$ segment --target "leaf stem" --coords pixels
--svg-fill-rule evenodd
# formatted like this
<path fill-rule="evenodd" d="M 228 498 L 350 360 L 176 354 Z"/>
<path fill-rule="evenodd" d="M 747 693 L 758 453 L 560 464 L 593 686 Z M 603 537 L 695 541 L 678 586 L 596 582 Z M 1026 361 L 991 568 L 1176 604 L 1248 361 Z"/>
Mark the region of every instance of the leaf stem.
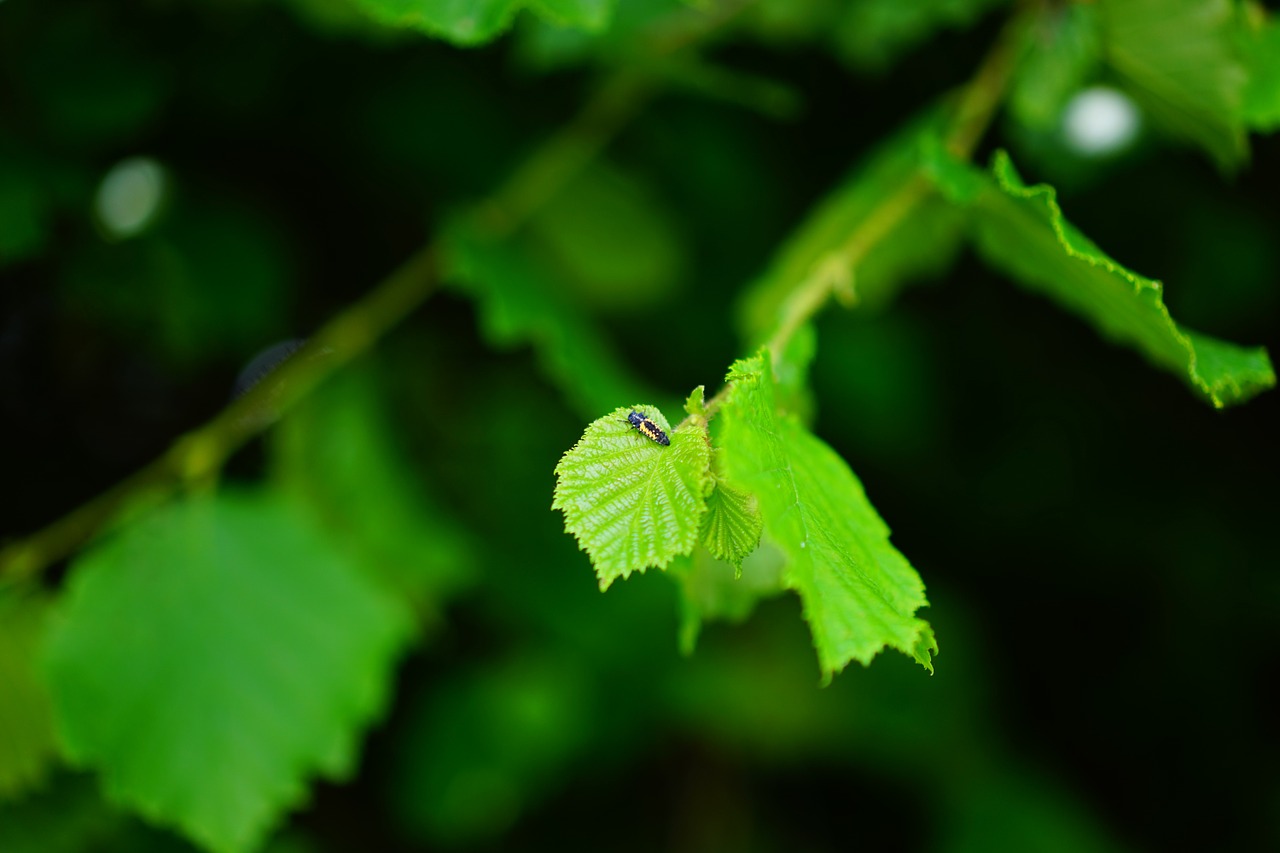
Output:
<path fill-rule="evenodd" d="M 783 304 L 782 314 L 776 329 L 765 345 L 776 362 L 796 333 L 824 308 L 832 295 L 853 295 L 852 284 L 857 268 L 871 250 L 895 231 L 921 203 L 931 197 L 935 190 L 933 183 L 923 174 L 917 173 L 884 198 L 835 249 L 816 262 L 809 275 L 799 281 Z M 975 74 L 960 92 L 944 135 L 944 145 L 949 153 L 961 159 L 969 159 L 989 126 L 1006 94 L 1024 42 L 1023 35 L 1033 11 L 1025 8 L 1011 17 Z M 728 390 L 727 384 L 705 402 L 705 415 L 709 420 L 716 413 Z"/>

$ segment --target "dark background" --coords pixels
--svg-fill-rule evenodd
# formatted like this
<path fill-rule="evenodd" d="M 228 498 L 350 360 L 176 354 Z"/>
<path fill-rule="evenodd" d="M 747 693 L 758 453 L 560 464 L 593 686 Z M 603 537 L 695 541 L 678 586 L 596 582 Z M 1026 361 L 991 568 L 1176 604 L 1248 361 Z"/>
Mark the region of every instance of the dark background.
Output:
<path fill-rule="evenodd" d="M 589 564 L 549 510 L 553 465 L 586 423 L 542 377 L 528 349 L 497 351 L 481 339 L 470 302 L 440 293 L 381 345 L 375 360 L 413 470 L 475 535 L 479 582 L 446 609 L 445 625 L 402 669 L 393 713 L 369 739 L 360 776 L 347 786 L 323 785 L 286 833 L 302 850 L 415 849 L 437 845 L 510 849 L 737 850 L 1262 849 L 1280 846 L 1277 617 L 1280 613 L 1275 392 L 1228 412 L 1214 411 L 1177 382 L 965 256 L 943 280 L 910 290 L 875 317 L 830 310 L 819 321 L 815 430 L 847 459 L 928 586 L 940 649 L 933 678 L 892 652 L 822 688 L 796 598 L 770 600 L 743 626 L 708 625 L 692 659 L 677 654 L 675 588 L 656 572 L 597 593 Z M 261 4 L 6 3 L 0 4 L 0 137 L 12 168 L 38 171 L 52 188 L 37 246 L 0 269 L 0 423 L 4 423 L 4 537 L 32 532 L 133 471 L 225 405 L 237 372 L 263 346 L 310 332 L 410 256 L 447 213 L 493 189 L 534 145 L 573 115 L 593 76 L 583 69 L 540 74 L 521 66 L 511 40 L 469 52 L 423 38 L 313 29 L 289 9 Z M 776 78 L 802 95 L 803 109 L 787 121 L 681 91 L 664 94 L 609 148 L 609 160 L 642 182 L 679 231 L 685 266 L 673 288 L 634 309 L 601 312 L 597 318 L 643 380 L 671 399 L 700 383 L 714 389 L 743 344 L 733 330 L 733 301 L 808 209 L 874 141 L 971 73 L 1000 26 L 993 18 L 964 33 L 945 33 L 878 76 L 856 76 L 823 51 L 736 40 L 713 51 L 724 64 Z M 1165 284 L 1172 315 L 1193 329 L 1278 352 L 1280 144 L 1255 137 L 1251 164 L 1231 180 L 1196 152 L 1153 141 L 1061 188 L 1066 215 L 1117 260 Z M 88 213 L 96 181 L 123 156 L 156 156 L 175 184 L 161 234 L 224 266 L 194 282 L 191 335 L 161 331 L 180 312 L 144 285 L 129 243 L 105 243 Z M 65 776 L 19 808 L 57 813 L 93 799 L 89 781 Z M 90 843 L 93 850 L 179 843 L 126 823 Z M 978 157 L 1007 144 L 1031 181 L 1047 175 L 999 124 Z M 448 799 L 445 781 L 475 767 L 494 769 L 473 798 Z M 260 442 L 231 462 L 233 480 L 264 475 Z M 245 312 L 208 317 L 200 288 Z M 269 300 L 233 282 L 268 281 Z M 194 235 L 227 233 L 209 249 Z"/>

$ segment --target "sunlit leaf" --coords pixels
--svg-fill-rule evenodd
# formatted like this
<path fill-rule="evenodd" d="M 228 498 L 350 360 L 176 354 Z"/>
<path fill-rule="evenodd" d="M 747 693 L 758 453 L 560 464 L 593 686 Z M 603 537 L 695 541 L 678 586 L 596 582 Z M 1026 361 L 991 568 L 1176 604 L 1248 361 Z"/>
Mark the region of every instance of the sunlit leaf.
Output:
<path fill-rule="evenodd" d="M 702 543 L 713 556 L 740 569 L 743 559 L 758 547 L 763 525 L 754 496 L 734 488 L 726 482 L 719 481 L 707 499 L 707 511 L 703 522 Z"/>
<path fill-rule="evenodd" d="M 553 507 L 564 512 L 566 531 L 574 535 L 592 559 L 602 590 L 616 579 L 650 567 L 664 568 L 675 556 L 690 552 L 697 541 L 706 507 L 706 494 L 710 485 L 710 448 L 705 421 L 691 417 L 673 432 L 664 416 L 652 405 L 639 404 L 620 408 L 590 424 L 579 442 L 563 456 L 556 468 L 557 482 Z M 634 410 L 645 414 L 667 433 L 671 446 L 662 446 L 630 427 L 626 416 Z"/>
<path fill-rule="evenodd" d="M 1241 108 L 1247 74 L 1239 53 L 1237 9 L 1232 0 L 1100 0 L 1098 6 L 1107 61 L 1127 82 L 1129 91 L 1158 126 L 1205 149 L 1222 168 L 1238 167 L 1249 155 Z"/>
<path fill-rule="evenodd" d="M 47 621 L 49 602 L 43 594 L 0 587 L 0 800 L 10 798 L 39 784 L 45 777 L 54 758 L 55 747 L 50 700 L 36 664 Z"/>
<path fill-rule="evenodd" d="M 913 614 L 927 604 L 922 581 L 910 564 L 889 542 L 889 530 L 869 502 L 860 482 L 839 455 L 804 428 L 794 416 L 777 414 L 773 375 L 767 351 L 735 363 L 729 372 L 730 394 L 720 413 L 718 447 L 726 478 L 756 494 L 767 537 L 778 544 L 788 560 L 782 582 L 800 594 L 825 678 L 830 676 L 854 660 L 867 664 L 886 645 L 906 653 L 932 673 L 931 652 L 937 651 L 929 624 Z"/>
<path fill-rule="evenodd" d="M 303 803 L 311 776 L 342 779 L 353 770 L 362 729 L 380 713 L 388 697 L 392 665 L 412 633 L 407 611 L 331 546 L 322 529 L 287 501 L 273 495 L 222 494 L 169 506 L 133 524 L 79 557 L 48 637 L 46 660 L 60 738 L 71 761 L 98 770 L 108 797 L 219 852 L 255 849 L 286 811 Z"/>

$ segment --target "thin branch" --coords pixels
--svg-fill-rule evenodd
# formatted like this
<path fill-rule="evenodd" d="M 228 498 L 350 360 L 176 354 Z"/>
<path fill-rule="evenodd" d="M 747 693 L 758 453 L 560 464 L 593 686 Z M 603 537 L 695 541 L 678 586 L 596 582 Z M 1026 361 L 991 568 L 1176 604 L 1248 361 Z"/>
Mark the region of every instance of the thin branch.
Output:
<path fill-rule="evenodd" d="M 784 301 L 778 326 L 765 345 L 776 362 L 798 330 L 823 309 L 831 297 L 848 284 L 867 254 L 895 231 L 921 203 L 930 198 L 935 191 L 932 181 L 918 172 L 887 196 L 867 215 L 839 246 L 815 263 L 811 274 L 797 282 L 791 293 Z M 944 146 L 955 158 L 968 159 L 987 130 L 1006 94 L 1022 49 L 1024 32 L 1032 11 L 1023 11 L 1015 14 L 1008 22 L 976 73 L 960 92 L 944 134 Z M 729 389 L 726 385 L 706 401 L 705 410 L 707 418 L 714 416 Z"/>
<path fill-rule="evenodd" d="M 161 457 L 57 521 L 0 550 L 0 580 L 16 581 L 33 577 L 50 564 L 70 555 L 131 509 L 146 501 L 162 501 L 177 491 L 210 482 L 233 452 L 299 402 L 328 376 L 371 348 L 379 339 L 421 305 L 436 288 L 442 247 L 433 243 L 418 251 L 368 294 L 328 322 L 298 352 L 206 424 L 178 439 Z M 623 70 L 607 77 L 573 120 L 544 142 L 496 192 L 472 210 L 476 221 L 497 237 L 511 235 L 597 155 L 642 108 L 656 88 L 652 75 Z M 733 18 L 746 4 L 733 0 L 708 13 L 681 16 L 675 27 L 652 38 L 647 49 L 649 56 L 661 56 L 696 45 Z"/>

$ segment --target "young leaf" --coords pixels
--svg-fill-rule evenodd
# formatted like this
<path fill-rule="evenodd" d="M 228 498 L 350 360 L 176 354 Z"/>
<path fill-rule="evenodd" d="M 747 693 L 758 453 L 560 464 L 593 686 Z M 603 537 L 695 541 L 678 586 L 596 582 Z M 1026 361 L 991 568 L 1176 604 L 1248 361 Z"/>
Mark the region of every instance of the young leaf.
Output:
<path fill-rule="evenodd" d="M 998 151 L 991 168 L 995 180 L 986 179 L 974 168 L 957 175 L 955 163 L 945 166 L 947 190 L 973 207 L 972 225 L 980 254 L 1022 284 L 1040 292 L 1092 323 L 1109 338 L 1142 351 L 1154 364 L 1180 377 L 1218 408 L 1242 402 L 1274 385 L 1275 377 L 1265 348 L 1244 348 L 1183 329 L 1173 321 L 1163 301 L 1161 283 L 1133 273 L 1108 257 L 1064 218 L 1052 187 L 1024 185 L 1006 153 Z"/>
<path fill-rule="evenodd" d="M 690 394 L 687 399 L 684 407 L 686 412 L 690 415 L 701 417 L 705 417 L 705 386 L 699 384 Z"/>
<path fill-rule="evenodd" d="M 710 484 L 710 447 L 705 420 L 690 417 L 674 432 L 655 406 L 640 404 L 619 408 L 590 424 L 577 444 L 564 455 L 555 469 L 557 483 L 552 507 L 565 513 L 565 530 L 574 535 L 593 562 L 602 591 L 616 579 L 651 566 L 663 569 L 676 556 L 690 552 L 698 539 Z M 631 411 L 643 412 L 669 436 L 670 446 L 661 446 L 630 426 L 626 418 Z"/>
<path fill-rule="evenodd" d="M 99 770 L 108 797 L 217 851 L 244 851 L 256 848 L 283 813 L 306 799 L 306 779 L 315 774 L 338 780 L 353 770 L 360 731 L 380 713 L 389 693 L 392 665 L 413 632 L 407 610 L 337 552 L 310 517 L 279 497 L 269 494 L 221 494 L 163 508 L 81 555 L 73 569 L 70 585 L 47 640 L 45 661 L 61 740 L 70 760 Z"/>
<path fill-rule="evenodd" d="M 721 408 L 718 447 L 726 478 L 756 494 L 767 535 L 782 549 L 788 560 L 783 583 L 800 594 L 824 676 L 828 678 L 854 659 L 866 665 L 886 645 L 905 652 L 932 673 L 931 652 L 937 651 L 929 624 L 913 614 L 927 603 L 920 577 L 889 541 L 890 532 L 868 500 L 859 481 L 840 456 L 802 426 L 794 416 L 780 416 L 776 408 L 771 360 L 766 350 L 756 356 L 734 363 L 727 378 L 731 385 L 727 402 Z"/>
<path fill-rule="evenodd" d="M 53 759 L 55 746 L 50 701 L 36 665 L 37 654 L 46 626 L 49 603 L 44 596 L 0 587 L 0 800 L 7 799 L 35 787 L 43 780 Z"/>
<path fill-rule="evenodd" d="M 520 9 L 529 8 L 556 24 L 596 31 L 607 26 L 615 0 L 460 0 L 357 0 L 367 13 L 384 23 L 415 28 L 462 46 L 474 46 L 491 40 L 507 29 Z"/>
<path fill-rule="evenodd" d="M 509 241 L 499 242 L 485 239 L 463 223 L 456 223 L 446 231 L 446 284 L 476 300 L 482 330 L 489 342 L 497 346 L 533 345 L 545 374 L 563 391 L 578 413 L 588 416 L 607 408 L 619 399 L 635 399 L 645 395 L 642 386 L 627 370 L 609 343 L 556 287 L 554 281 Z"/>
<path fill-rule="evenodd" d="M 703 522 L 702 543 L 714 557 L 732 565 L 740 572 L 743 559 L 758 547 L 763 527 L 755 497 L 732 487 L 723 481 L 719 481 L 707 499 L 707 511 Z"/>
<path fill-rule="evenodd" d="M 1186 139 L 1206 150 L 1223 169 L 1235 169 L 1247 158 L 1248 149 L 1241 109 L 1246 73 L 1238 51 L 1237 9 L 1231 0 L 1100 0 L 1098 7 L 1102 22 L 1105 52 L 1111 66 L 1127 80 L 1129 90 L 1153 121 L 1169 133 Z"/>

